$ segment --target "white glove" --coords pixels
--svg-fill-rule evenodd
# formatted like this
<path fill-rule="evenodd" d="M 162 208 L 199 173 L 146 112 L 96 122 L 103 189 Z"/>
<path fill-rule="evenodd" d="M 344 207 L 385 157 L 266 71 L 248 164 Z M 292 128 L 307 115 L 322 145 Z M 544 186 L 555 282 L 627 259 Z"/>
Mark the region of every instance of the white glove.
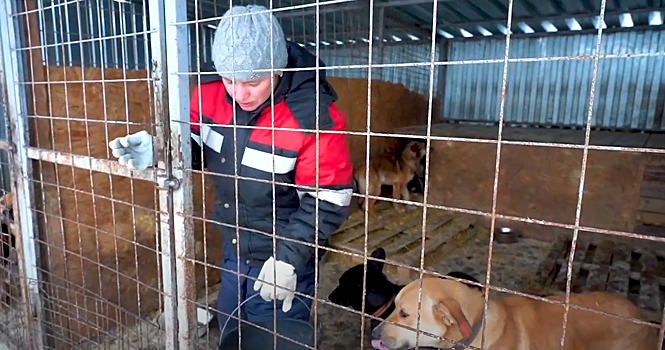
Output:
<path fill-rule="evenodd" d="M 280 261 L 276 261 L 271 256 L 264 264 L 254 285 L 254 291 L 261 289 L 260 296 L 266 301 L 270 301 L 274 299 L 283 300 L 282 310 L 286 313 L 291 309 L 292 303 L 295 295 L 294 291 L 297 284 L 297 276 L 294 271 L 294 267 L 287 263 Z M 277 282 L 273 281 L 275 273 L 274 269 L 276 269 L 276 274 Z M 274 284 L 277 284 L 276 295 L 274 295 L 275 289 Z"/>
<path fill-rule="evenodd" d="M 143 170 L 150 166 L 154 165 L 153 146 L 153 137 L 144 130 L 134 134 L 130 134 L 126 136 L 117 138 L 109 142 L 109 146 L 112 150 L 113 157 L 119 158 L 119 163 L 126 166 L 131 170 Z"/>

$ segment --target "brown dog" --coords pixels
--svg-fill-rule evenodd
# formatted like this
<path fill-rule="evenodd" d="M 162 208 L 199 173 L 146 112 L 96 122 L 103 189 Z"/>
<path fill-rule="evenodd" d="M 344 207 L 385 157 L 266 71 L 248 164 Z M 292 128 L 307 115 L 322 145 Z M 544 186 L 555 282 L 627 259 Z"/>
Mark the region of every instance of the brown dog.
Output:
<path fill-rule="evenodd" d="M 423 151 L 425 147 L 421 142 L 412 141 L 407 144 L 398 157 L 389 154 L 385 154 L 377 158 L 370 160 L 369 177 L 369 188 L 368 195 L 379 196 L 381 192 L 381 185 L 392 185 L 392 198 L 399 199 L 409 200 L 410 196 L 407 184 L 415 175 L 421 159 L 424 155 Z M 367 187 L 366 180 L 366 168 L 364 163 L 354 171 L 354 177 L 358 184 L 358 193 L 364 194 Z M 365 210 L 366 205 L 370 214 L 373 214 L 373 207 L 376 199 L 365 198 L 362 202 L 361 208 Z M 394 203 L 395 209 L 399 212 L 404 212 L 405 210 L 400 204 Z"/>
<path fill-rule="evenodd" d="M 564 306 L 518 296 L 510 296 L 499 300 L 489 300 L 484 349 L 495 350 L 558 350 L 560 346 Z M 423 284 L 420 325 L 421 331 L 475 347 L 480 348 L 483 335 L 481 326 L 484 301 L 483 293 L 456 281 L 437 278 L 424 278 Z M 570 308 L 564 350 L 646 350 L 655 349 L 657 345 L 657 329 L 618 318 Z M 373 330 L 373 347 L 384 350 L 408 349 L 416 346 L 416 332 L 419 279 L 405 286 L 395 298 L 395 310 L 386 320 L 415 329 L 411 330 L 384 321 Z M 625 317 L 646 320 L 640 310 L 627 299 L 612 294 L 596 292 L 570 295 L 570 304 Z M 454 343 L 420 333 L 417 346 L 452 347 Z M 549 298 L 563 301 L 565 297 L 557 296 Z"/>

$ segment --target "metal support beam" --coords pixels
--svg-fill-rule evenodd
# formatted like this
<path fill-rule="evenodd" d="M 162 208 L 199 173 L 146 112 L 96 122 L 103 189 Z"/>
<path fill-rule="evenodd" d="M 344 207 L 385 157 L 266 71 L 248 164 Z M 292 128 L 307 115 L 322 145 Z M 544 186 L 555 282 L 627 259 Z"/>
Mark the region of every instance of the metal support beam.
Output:
<path fill-rule="evenodd" d="M 30 147 L 26 147 L 27 157 L 34 160 L 39 160 L 86 170 L 108 173 L 113 175 L 126 177 L 135 179 L 154 182 L 156 178 L 153 170 L 149 168 L 142 171 L 132 171 L 121 165 L 116 161 L 95 158 L 87 156 L 73 154 L 41 149 Z"/>
<path fill-rule="evenodd" d="M 354 11 L 365 10 L 369 8 L 368 4 L 355 1 L 351 2 L 342 4 L 336 4 L 326 5 L 325 2 L 320 3 L 320 9 L 317 13 L 322 14 L 332 13 L 340 11 Z M 287 10 L 275 12 L 275 16 L 279 19 L 288 18 L 300 17 L 307 16 L 315 16 L 317 12 L 316 10 L 302 9 L 295 10 Z"/>
<path fill-rule="evenodd" d="M 320 7 L 319 13 L 329 13 L 337 11 L 352 11 L 365 9 L 369 9 L 369 2 L 361 1 L 356 0 L 356 1 L 345 2 L 340 4 L 339 1 L 324 1 L 317 3 Z M 379 2 L 374 2 L 374 7 L 375 9 L 414 5 L 432 3 L 434 0 L 389 0 L 391 1 Z M 274 14 L 278 18 L 283 18 L 303 16 L 312 15 L 316 15 L 316 10 L 308 9 L 308 7 L 291 10 L 280 10 Z M 438 2 L 453 2 L 458 0 L 438 0 Z M 316 7 L 313 3 L 311 7 Z"/>
<path fill-rule="evenodd" d="M 0 76 L 3 86 L 2 93 L 9 122 L 10 142 L 10 168 L 13 176 L 12 189 L 16 199 L 16 206 L 14 212 L 15 222 L 18 227 L 20 234 L 15 237 L 17 250 L 21 257 L 19 267 L 25 322 L 29 342 L 32 349 L 44 349 L 43 309 L 40 287 L 38 239 L 35 234 L 36 223 L 33 216 L 34 193 L 31 189 L 32 170 L 31 163 L 28 159 L 26 147 L 29 143 L 28 122 L 25 88 L 19 83 L 25 77 L 24 60 L 16 49 L 20 47 L 19 37 L 20 29 L 12 16 L 16 11 L 14 6 L 17 2 L 11 1 L 5 1 L 0 7 L 0 53 L 2 53 L 2 62 Z"/>
<path fill-rule="evenodd" d="M 151 75 L 153 82 L 155 116 L 157 120 L 155 143 L 154 148 L 157 154 L 158 168 L 163 170 L 167 176 L 171 175 L 171 167 L 168 152 L 168 142 L 164 135 L 169 135 L 168 110 L 168 103 L 166 67 L 167 60 L 166 56 L 165 5 L 165 0 L 149 0 L 149 19 L 151 34 L 150 38 L 152 58 L 151 67 Z M 160 214 L 158 242 L 158 249 L 160 256 L 162 282 L 164 327 L 164 350 L 177 350 L 179 344 L 177 305 L 177 288 L 174 244 L 172 236 L 172 204 L 171 191 L 162 188 L 159 192 L 159 210 Z M 187 347 L 182 350 L 189 350 Z"/>
<path fill-rule="evenodd" d="M 11 148 L 10 144 L 6 141 L 0 140 L 0 149 L 7 150 L 11 150 Z"/>
<path fill-rule="evenodd" d="M 378 59 L 379 63 L 384 63 L 384 52 L 383 48 L 384 30 L 385 8 L 380 8 L 378 12 L 377 27 L 378 27 L 377 36 L 377 42 L 376 47 L 377 45 Z M 368 39 L 373 40 L 373 37 Z"/>
<path fill-rule="evenodd" d="M 570 18 L 574 18 L 578 19 L 596 16 L 599 14 L 571 14 L 561 15 L 530 18 L 513 18 L 513 23 L 520 22 L 531 22 L 554 21 L 564 20 Z M 436 26 L 441 29 L 450 28 L 467 27 L 484 26 L 488 26 L 507 23 L 507 19 L 502 19 L 498 20 L 464 22 L 448 23 Z M 654 11 L 664 11 L 665 7 L 657 7 L 659 8 L 647 9 L 631 10 L 630 14 L 637 14 L 648 13 Z M 605 13 L 605 18 L 619 15 L 625 13 L 625 11 L 609 11 Z"/>
<path fill-rule="evenodd" d="M 440 65 L 437 69 L 440 71 L 438 71 L 436 95 L 440 97 L 439 110 L 439 114 L 437 118 L 442 121 L 443 117 L 444 104 L 446 103 L 445 90 L 447 78 L 447 73 L 448 65 Z M 437 43 L 439 54 L 438 61 L 443 62 L 449 61 L 449 52 L 450 42 L 439 37 L 439 42 Z"/>
<path fill-rule="evenodd" d="M 593 34 L 597 35 L 598 31 L 597 29 L 584 29 L 577 31 L 560 31 L 555 33 L 545 32 L 536 32 L 531 34 L 519 33 L 515 33 L 511 34 L 511 38 L 516 39 L 529 38 L 575 36 Z M 459 36 L 455 38 L 446 40 L 450 42 L 472 42 L 494 40 L 504 40 L 505 36 L 502 34 L 488 37 L 483 36 L 465 37 Z M 643 26 L 636 26 L 629 28 L 608 28 L 603 30 L 603 35 L 618 33 L 638 32 L 646 30 L 655 30 L 654 26 L 645 25 Z M 658 52 L 650 55 L 653 56 L 660 56 Z M 615 55 L 609 55 L 611 59 Z M 601 58 L 605 58 L 602 54 Z"/>
<path fill-rule="evenodd" d="M 197 335 L 197 318 L 195 303 L 196 299 L 195 256 L 195 240 L 192 219 L 194 213 L 193 208 L 191 172 L 185 170 L 191 169 L 191 149 L 188 75 L 180 74 L 189 72 L 190 49 L 188 45 L 188 26 L 184 24 L 175 24 L 187 21 L 186 0 L 164 0 L 164 29 L 166 36 L 165 46 L 166 60 L 162 62 L 162 78 L 167 77 L 168 104 L 163 106 L 161 122 L 168 127 L 169 133 L 164 133 L 165 141 L 169 143 L 166 168 L 168 180 L 175 181 L 178 185 L 169 189 L 170 193 L 169 211 L 170 215 L 170 234 L 172 238 L 176 277 L 177 295 L 177 322 L 178 346 L 180 350 L 194 349 L 194 341 Z M 164 75 L 165 70 L 168 74 Z"/>
<path fill-rule="evenodd" d="M 381 9 L 386 11 L 384 15 L 385 19 L 396 24 L 401 28 L 407 29 L 411 32 L 420 36 L 425 39 L 431 39 L 431 31 L 417 26 L 413 23 L 409 24 L 408 21 L 405 21 L 399 17 L 394 9 L 386 8 Z M 431 17 L 431 13 L 427 15 Z"/>

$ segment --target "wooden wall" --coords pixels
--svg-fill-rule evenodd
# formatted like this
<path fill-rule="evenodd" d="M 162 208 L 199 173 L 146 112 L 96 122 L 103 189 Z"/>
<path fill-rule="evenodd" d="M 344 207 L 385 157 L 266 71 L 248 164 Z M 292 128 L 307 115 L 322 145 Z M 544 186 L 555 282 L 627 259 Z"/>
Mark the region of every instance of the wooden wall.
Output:
<path fill-rule="evenodd" d="M 497 198 L 497 213 L 505 215 L 572 225 L 575 219 L 583 153 L 581 149 L 511 145 L 502 145 Z M 645 153 L 589 150 L 588 156 L 580 222 L 584 226 L 632 233 L 641 216 L 646 217 L 642 208 L 645 204 L 639 193 L 643 190 L 643 180 L 658 177 L 654 173 L 657 167 L 646 167 L 649 157 Z M 433 141 L 430 168 L 429 203 L 434 204 L 487 212 L 491 212 L 497 146 L 493 143 L 438 141 Z M 581 144 L 584 140 L 584 131 L 571 130 L 510 128 L 504 127 L 503 140 Z M 440 124 L 432 127 L 432 136 L 440 136 L 491 139 L 495 139 L 499 128 L 483 126 Z M 634 143 L 631 134 L 603 131 L 594 132 L 590 135 L 592 145 L 625 146 Z M 548 240 L 561 233 L 569 233 L 570 230 L 535 224 L 526 225 L 513 221 L 509 225 L 521 228 L 524 234 Z M 397 131 L 424 134 L 424 127 L 411 127 Z M 663 164 L 663 157 L 654 155 Z"/>

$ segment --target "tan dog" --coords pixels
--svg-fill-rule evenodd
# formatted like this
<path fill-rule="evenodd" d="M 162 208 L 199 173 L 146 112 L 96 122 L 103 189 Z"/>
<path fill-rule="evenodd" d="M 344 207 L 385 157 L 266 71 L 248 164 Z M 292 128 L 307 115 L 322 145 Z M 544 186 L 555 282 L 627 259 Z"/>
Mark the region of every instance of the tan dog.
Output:
<path fill-rule="evenodd" d="M 5 193 L 1 198 L 0 196 L 0 212 L 4 211 L 6 209 L 11 209 L 13 206 L 13 194 L 8 192 L 9 193 Z"/>
<path fill-rule="evenodd" d="M 510 296 L 496 300 L 489 300 L 484 349 L 495 350 L 558 350 L 560 346 L 564 308 L 563 306 L 518 296 Z M 422 291 L 420 330 L 434 335 L 480 348 L 483 334 L 481 327 L 484 298 L 482 292 L 455 281 L 438 278 L 424 278 Z M 618 318 L 570 308 L 564 350 L 651 350 L 657 347 L 657 329 Z M 385 322 L 374 328 L 372 345 L 377 349 L 388 350 L 415 348 L 419 281 L 415 280 L 404 287 L 395 298 L 395 310 L 386 320 L 415 329 L 411 330 Z M 596 292 L 570 295 L 570 304 L 631 318 L 646 320 L 640 310 L 627 299 L 612 294 Z M 456 344 L 420 333 L 417 346 L 450 347 Z M 564 301 L 563 296 L 549 298 Z"/>
<path fill-rule="evenodd" d="M 407 184 L 415 175 L 421 159 L 424 155 L 423 151 L 425 147 L 421 142 L 412 141 L 407 144 L 398 157 L 389 154 L 385 154 L 378 158 L 370 160 L 369 179 L 369 190 L 367 194 L 375 196 L 379 196 L 381 192 L 381 186 L 386 185 L 392 186 L 392 198 L 399 199 L 409 200 L 410 196 Z M 365 180 L 366 178 L 366 168 L 364 163 L 354 171 L 354 177 L 358 184 L 358 192 L 364 195 L 367 187 Z M 377 199 L 363 199 L 361 207 L 364 211 L 367 205 L 370 214 L 373 214 L 373 206 Z M 395 209 L 402 213 L 406 211 L 400 204 L 394 203 Z"/>

